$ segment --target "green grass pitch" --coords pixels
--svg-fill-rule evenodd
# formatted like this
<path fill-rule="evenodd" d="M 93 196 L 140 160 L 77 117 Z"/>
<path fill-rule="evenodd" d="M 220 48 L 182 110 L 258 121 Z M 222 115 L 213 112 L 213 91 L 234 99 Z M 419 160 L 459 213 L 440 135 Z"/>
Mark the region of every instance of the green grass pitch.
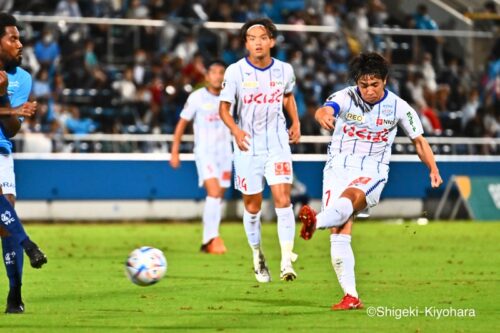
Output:
<path fill-rule="evenodd" d="M 318 231 L 310 242 L 297 237 L 295 250 L 300 256 L 295 265 L 299 278 L 293 282 L 279 281 L 279 262 L 280 256 L 275 224 L 263 224 L 263 244 L 273 278 L 270 284 L 258 284 L 253 276 L 250 252 L 242 225 L 238 223 L 222 223 L 221 232 L 229 252 L 221 257 L 198 253 L 202 229 L 200 223 L 27 225 L 27 230 L 48 255 L 49 264 L 40 270 L 31 269 L 26 258 L 23 293 L 27 312 L 22 315 L 0 315 L 0 332 L 296 332 L 500 332 L 500 223 L 433 223 L 423 226 L 411 223 L 391 224 L 380 222 L 360 222 L 355 225 L 353 240 L 358 290 L 365 305 L 365 310 L 338 312 L 330 311 L 331 304 L 339 300 L 342 294 L 330 263 L 329 232 Z M 149 245 L 163 249 L 168 261 L 167 276 L 157 284 L 149 287 L 134 286 L 124 275 L 124 262 L 130 250 L 143 245 Z M 8 283 L 2 268 L 3 282 L 0 297 L 6 297 Z M 476 316 L 460 316 L 451 312 L 472 309 Z M 441 310 L 441 317 L 435 312 L 425 312 L 427 308 Z M 378 311 L 370 318 L 368 308 Z"/>

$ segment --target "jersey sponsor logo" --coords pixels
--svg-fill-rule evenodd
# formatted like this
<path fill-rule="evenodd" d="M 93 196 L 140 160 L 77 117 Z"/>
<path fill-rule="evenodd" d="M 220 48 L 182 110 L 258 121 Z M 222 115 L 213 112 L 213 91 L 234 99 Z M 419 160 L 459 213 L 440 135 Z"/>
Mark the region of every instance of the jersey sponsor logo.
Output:
<path fill-rule="evenodd" d="M 390 125 L 390 126 L 394 125 L 395 121 L 394 120 L 379 118 L 377 118 L 376 123 L 379 126 L 386 125 Z"/>
<path fill-rule="evenodd" d="M 346 115 L 346 119 L 349 120 L 357 122 L 363 122 L 365 121 L 365 117 L 360 115 L 358 115 L 351 113 L 347 113 Z"/>
<path fill-rule="evenodd" d="M 283 82 L 281 81 L 270 81 L 270 87 L 281 87 L 283 86 Z"/>
<path fill-rule="evenodd" d="M 350 137 L 355 137 L 367 141 L 376 143 L 379 142 L 388 142 L 388 136 L 389 130 L 385 129 L 376 132 L 372 132 L 365 128 L 359 128 L 353 125 L 344 124 L 343 128 L 343 132 Z"/>
<path fill-rule="evenodd" d="M 222 174 L 222 180 L 227 181 L 229 181 L 231 178 L 231 171 L 224 171 Z"/>
<path fill-rule="evenodd" d="M 371 180 L 373 178 L 367 177 L 359 177 L 351 182 L 348 186 L 357 186 L 364 185 L 368 184 Z"/>
<path fill-rule="evenodd" d="M 261 104 L 265 104 L 282 103 L 282 91 L 279 89 L 271 93 L 255 93 L 247 94 L 243 96 L 243 103 L 246 104 L 254 104 L 252 103 Z"/>
<path fill-rule="evenodd" d="M 406 113 L 410 126 L 412 127 L 413 131 L 416 131 L 416 128 L 414 120 L 411 112 L 407 112 L 407 115 Z"/>
<path fill-rule="evenodd" d="M 243 178 L 239 176 L 237 176 L 236 179 L 236 185 L 238 190 L 242 190 L 247 191 L 247 185 L 246 178 Z"/>
<path fill-rule="evenodd" d="M 220 119 L 220 117 L 218 113 L 212 113 L 205 116 L 205 121 L 208 122 L 212 122 L 219 121 Z"/>
<path fill-rule="evenodd" d="M 4 182 L 0 184 L 0 187 L 3 188 L 13 188 L 15 187 L 13 182 Z"/>
<path fill-rule="evenodd" d="M 19 81 L 9 81 L 9 83 L 7 84 L 9 84 L 8 88 L 18 88 L 20 86 Z"/>
<path fill-rule="evenodd" d="M 210 110 L 214 109 L 216 105 L 212 103 L 208 102 L 203 104 L 202 103 L 201 108 L 204 110 Z"/>
<path fill-rule="evenodd" d="M 254 88 L 258 88 L 259 86 L 259 82 L 257 81 L 245 81 L 242 83 L 242 87 L 244 88 L 248 88 L 250 89 Z"/>
<path fill-rule="evenodd" d="M 290 176 L 291 174 L 291 166 L 290 162 L 279 162 L 275 163 L 275 175 L 278 176 L 284 175 L 285 176 Z"/>

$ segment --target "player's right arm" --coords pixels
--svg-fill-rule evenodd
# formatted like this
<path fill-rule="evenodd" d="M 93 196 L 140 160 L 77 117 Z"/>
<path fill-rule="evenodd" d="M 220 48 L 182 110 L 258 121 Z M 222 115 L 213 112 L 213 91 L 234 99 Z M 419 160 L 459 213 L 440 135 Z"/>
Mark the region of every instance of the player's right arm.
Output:
<path fill-rule="evenodd" d="M 182 137 L 189 122 L 188 120 L 181 118 L 177 124 L 174 132 L 174 136 L 172 146 L 171 156 L 170 160 L 170 164 L 174 169 L 179 167 L 180 165 L 179 150 Z"/>
<path fill-rule="evenodd" d="M 334 110 L 332 107 L 328 106 L 323 106 L 316 110 L 315 114 L 315 118 L 319 125 L 325 129 L 329 130 L 333 130 L 334 128 L 335 117 L 334 116 Z"/>
<path fill-rule="evenodd" d="M 221 119 L 228 128 L 233 136 L 238 147 L 242 151 L 247 151 L 249 143 L 248 139 L 250 136 L 248 133 L 239 128 L 230 112 L 231 108 L 231 103 L 224 101 L 220 101 L 219 108 L 219 115 Z"/>
<path fill-rule="evenodd" d="M 251 138 L 249 134 L 241 129 L 236 123 L 231 113 L 231 106 L 236 103 L 236 97 L 238 93 L 238 82 L 242 81 L 238 73 L 236 64 L 231 64 L 226 70 L 224 76 L 223 88 L 220 95 L 219 114 L 220 118 L 229 129 L 234 138 L 236 144 L 241 151 L 248 151 L 249 142 L 246 138 Z"/>
<path fill-rule="evenodd" d="M 320 125 L 322 127 L 327 130 L 333 130 L 335 123 L 336 119 L 341 112 L 342 106 L 344 104 L 345 96 L 345 88 L 344 90 L 334 93 L 328 97 L 326 101 L 323 106 L 316 110 L 315 115 L 315 119 Z"/>
<path fill-rule="evenodd" d="M 8 106 L 4 107 L 0 107 L 0 121 L 2 125 L 6 137 L 10 138 L 16 135 L 20 129 L 21 125 L 20 117 L 31 117 L 35 114 L 37 106 L 36 100 L 33 102 L 27 102 L 15 108 Z"/>

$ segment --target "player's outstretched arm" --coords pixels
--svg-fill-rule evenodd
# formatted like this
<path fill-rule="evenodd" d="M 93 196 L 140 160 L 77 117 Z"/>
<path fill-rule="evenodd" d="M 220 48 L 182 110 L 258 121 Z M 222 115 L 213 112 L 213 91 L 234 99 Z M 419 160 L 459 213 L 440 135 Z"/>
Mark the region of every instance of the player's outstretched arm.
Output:
<path fill-rule="evenodd" d="M 443 181 L 440 175 L 439 170 L 436 163 L 434 155 L 430 146 L 426 139 L 421 135 L 412 140 L 412 141 L 416 148 L 416 151 L 421 161 L 429 168 L 430 172 L 430 177 L 431 185 L 434 189 L 438 187 L 443 183 Z"/>
<path fill-rule="evenodd" d="M 301 134 L 300 129 L 300 123 L 297 106 L 293 93 L 289 93 L 284 96 L 283 103 L 284 107 L 287 112 L 289 116 L 291 121 L 291 125 L 289 129 L 289 142 L 294 144 L 299 142 Z"/>
<path fill-rule="evenodd" d="M 315 115 L 315 120 L 319 123 L 322 128 L 329 130 L 333 130 L 334 128 L 335 117 L 334 116 L 334 110 L 332 107 L 328 106 L 323 106 L 316 110 Z"/>
<path fill-rule="evenodd" d="M 232 135 L 234 136 L 236 144 L 241 151 L 247 151 L 249 144 L 248 138 L 250 138 L 249 134 L 238 127 L 230 113 L 231 103 L 225 101 L 221 101 L 219 105 L 219 115 L 221 119 L 224 123 L 229 129 Z"/>
<path fill-rule="evenodd" d="M 179 151 L 180 145 L 181 140 L 186 128 L 188 123 L 189 123 L 186 119 L 180 118 L 178 123 L 177 124 L 174 132 L 174 136 L 173 140 L 171 153 L 170 162 L 169 162 L 172 168 L 178 168 L 180 165 Z"/>

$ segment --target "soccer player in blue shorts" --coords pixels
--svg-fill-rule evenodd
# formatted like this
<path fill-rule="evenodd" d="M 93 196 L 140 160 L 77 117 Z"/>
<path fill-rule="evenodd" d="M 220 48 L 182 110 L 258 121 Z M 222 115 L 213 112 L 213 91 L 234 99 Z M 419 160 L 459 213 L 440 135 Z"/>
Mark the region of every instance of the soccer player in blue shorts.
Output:
<path fill-rule="evenodd" d="M 5 13 L 0 13 L 0 232 L 2 239 L 3 258 L 9 280 L 9 291 L 5 313 L 24 313 L 24 308 L 21 293 L 23 266 L 23 251 L 28 255 L 32 267 L 39 268 L 47 262 L 47 258 L 34 242 L 29 239 L 14 209 L 16 191 L 12 152 L 12 145 L 9 139 L 19 131 L 23 118 L 32 116 L 36 110 L 36 102 L 29 102 L 28 98 L 32 87 L 31 75 L 19 67 L 22 59 L 22 46 L 16 20 L 12 15 Z"/>

